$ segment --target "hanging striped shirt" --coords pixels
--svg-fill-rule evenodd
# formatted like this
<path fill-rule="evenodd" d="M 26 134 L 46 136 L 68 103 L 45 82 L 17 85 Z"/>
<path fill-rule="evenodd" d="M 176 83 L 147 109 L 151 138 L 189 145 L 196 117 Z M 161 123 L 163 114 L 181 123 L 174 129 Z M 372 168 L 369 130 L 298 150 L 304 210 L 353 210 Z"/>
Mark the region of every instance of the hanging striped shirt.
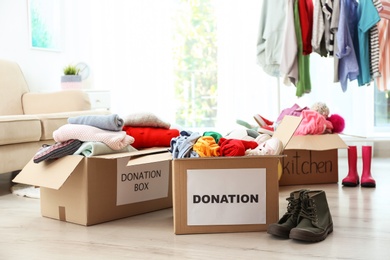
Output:
<path fill-rule="evenodd" d="M 383 0 L 381 1 L 382 5 L 382 9 L 379 14 L 381 18 L 388 19 L 389 21 L 390 17 L 390 1 L 388 0 Z"/>
<path fill-rule="evenodd" d="M 379 46 L 379 34 L 377 25 L 374 25 L 369 31 L 370 43 L 369 48 L 370 46 L 370 72 L 372 79 L 374 79 L 381 76 L 380 72 L 379 71 L 379 59 L 380 55 Z M 382 2 L 379 0 L 373 0 L 374 5 L 378 11 L 378 12 L 382 10 L 383 6 L 382 7 Z"/>
<path fill-rule="evenodd" d="M 333 1 L 331 0 L 326 0 L 322 8 L 323 13 L 324 12 L 326 20 L 329 20 L 327 21 L 330 25 L 331 22 L 333 10 Z M 334 54 L 334 33 L 329 29 L 329 42 L 327 42 L 327 48 L 330 56 L 333 56 Z"/>
<path fill-rule="evenodd" d="M 380 56 L 379 45 L 379 34 L 377 25 L 374 25 L 370 30 L 370 57 L 370 63 L 371 61 L 370 68 L 370 73 L 372 78 L 374 79 L 381 76 L 380 72 L 379 71 L 379 60 Z"/>

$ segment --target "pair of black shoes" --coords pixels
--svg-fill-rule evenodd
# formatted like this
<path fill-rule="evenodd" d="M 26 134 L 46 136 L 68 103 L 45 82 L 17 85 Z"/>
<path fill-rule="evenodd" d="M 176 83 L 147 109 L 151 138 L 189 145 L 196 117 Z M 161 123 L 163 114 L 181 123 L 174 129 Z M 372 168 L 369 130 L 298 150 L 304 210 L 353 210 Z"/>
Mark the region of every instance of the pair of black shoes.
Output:
<path fill-rule="evenodd" d="M 308 190 L 300 190 L 291 192 L 290 197 L 286 198 L 288 202 L 287 211 L 279 221 L 268 226 L 267 232 L 276 236 L 310 242 L 316 242 L 324 240 L 333 230 L 333 224 L 327 201 L 325 192 L 321 190 L 312 191 Z"/>

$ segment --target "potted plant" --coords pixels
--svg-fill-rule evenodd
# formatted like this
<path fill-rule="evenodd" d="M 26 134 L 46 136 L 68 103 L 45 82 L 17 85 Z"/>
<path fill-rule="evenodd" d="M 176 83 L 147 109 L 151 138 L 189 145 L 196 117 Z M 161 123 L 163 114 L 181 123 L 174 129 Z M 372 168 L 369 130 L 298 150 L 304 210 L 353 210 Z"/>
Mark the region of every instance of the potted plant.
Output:
<path fill-rule="evenodd" d="M 82 78 L 80 74 L 79 76 L 80 69 L 75 65 L 69 65 L 65 67 L 64 67 L 63 71 L 64 75 L 61 78 L 61 85 L 63 89 L 80 89 L 82 86 Z"/>

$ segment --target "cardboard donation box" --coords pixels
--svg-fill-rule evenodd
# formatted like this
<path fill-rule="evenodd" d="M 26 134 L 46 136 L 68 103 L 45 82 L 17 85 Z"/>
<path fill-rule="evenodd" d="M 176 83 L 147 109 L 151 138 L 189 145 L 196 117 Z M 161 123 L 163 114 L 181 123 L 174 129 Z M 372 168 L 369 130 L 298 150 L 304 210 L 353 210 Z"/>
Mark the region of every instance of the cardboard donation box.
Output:
<path fill-rule="evenodd" d="M 282 158 L 283 166 L 283 173 L 279 183 L 283 185 L 319 184 L 328 183 L 338 183 L 338 149 L 345 149 L 348 147 L 342 139 L 336 134 L 325 134 L 322 135 L 293 136 L 283 152 L 287 157 Z"/>
<path fill-rule="evenodd" d="M 36 164 L 31 160 L 15 178 L 15 182 L 39 186 L 41 195 L 41 210 L 42 216 L 87 226 L 166 208 L 172 207 L 171 166 L 171 155 L 166 149 L 155 149 L 124 153 L 87 157 L 76 155 L 66 156 L 56 160 L 44 161 Z"/>
<path fill-rule="evenodd" d="M 283 155 L 275 155 L 272 156 L 211 157 L 175 159 L 172 161 L 173 181 L 174 234 L 180 234 L 265 231 L 268 225 L 279 220 L 279 190 L 278 177 L 281 172 L 281 165 L 280 161 Z M 274 136 L 280 139 L 285 147 L 302 118 L 288 116 L 282 122 Z"/>

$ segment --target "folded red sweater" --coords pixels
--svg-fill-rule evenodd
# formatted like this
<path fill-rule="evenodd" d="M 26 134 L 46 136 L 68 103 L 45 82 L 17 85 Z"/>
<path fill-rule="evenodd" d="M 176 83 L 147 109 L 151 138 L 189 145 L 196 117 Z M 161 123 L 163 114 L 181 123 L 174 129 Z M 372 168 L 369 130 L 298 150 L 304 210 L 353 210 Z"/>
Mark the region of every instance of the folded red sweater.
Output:
<path fill-rule="evenodd" d="M 171 139 L 176 137 L 180 135 L 179 130 L 175 129 L 158 128 L 150 127 L 131 127 L 125 125 L 122 130 L 126 132 L 130 136 L 134 137 L 134 141 L 132 144 L 133 147 L 137 149 L 143 148 L 160 147 L 170 147 Z"/>

